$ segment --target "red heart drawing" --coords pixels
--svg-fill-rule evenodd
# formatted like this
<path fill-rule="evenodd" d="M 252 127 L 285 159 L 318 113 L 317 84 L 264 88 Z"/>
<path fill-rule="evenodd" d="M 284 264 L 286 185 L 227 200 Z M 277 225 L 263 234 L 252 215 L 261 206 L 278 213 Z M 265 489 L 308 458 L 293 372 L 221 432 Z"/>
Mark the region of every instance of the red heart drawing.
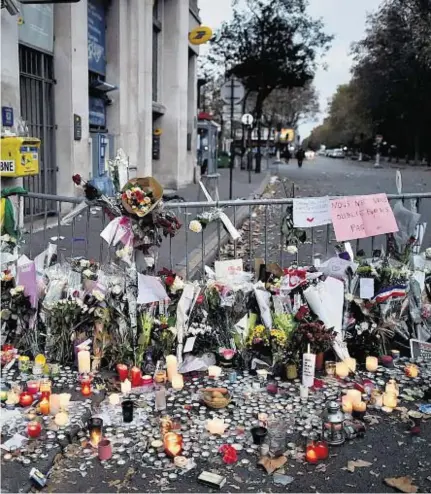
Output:
<path fill-rule="evenodd" d="M 307 221 L 311 223 L 312 222 L 314 221 L 314 217 L 312 218 L 307 218 Z"/>

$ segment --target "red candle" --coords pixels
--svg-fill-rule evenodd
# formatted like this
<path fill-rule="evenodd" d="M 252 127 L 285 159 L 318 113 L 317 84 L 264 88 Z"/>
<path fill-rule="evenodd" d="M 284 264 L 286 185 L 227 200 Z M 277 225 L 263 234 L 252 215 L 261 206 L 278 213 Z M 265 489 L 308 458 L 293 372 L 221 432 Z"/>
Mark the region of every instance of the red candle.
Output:
<path fill-rule="evenodd" d="M 142 377 L 141 370 L 137 367 L 132 367 L 131 372 L 131 381 L 132 387 L 137 387 L 141 386 Z"/>
<path fill-rule="evenodd" d="M 92 392 L 91 388 L 91 384 L 90 380 L 82 380 L 81 383 L 81 394 L 84 396 L 90 396 Z"/>
<path fill-rule="evenodd" d="M 318 462 L 318 457 L 315 448 L 315 446 L 311 446 L 306 448 L 306 459 L 308 463 L 314 464 Z"/>
<path fill-rule="evenodd" d="M 40 435 L 41 431 L 41 424 L 38 422 L 32 421 L 34 422 L 29 422 L 27 426 L 27 433 L 30 438 L 36 438 Z"/>
<path fill-rule="evenodd" d="M 33 394 L 33 395 L 38 393 L 39 389 L 40 383 L 39 381 L 28 381 L 27 384 L 27 389 L 28 393 Z"/>
<path fill-rule="evenodd" d="M 19 402 L 22 407 L 26 407 L 30 406 L 33 402 L 33 398 L 31 394 L 28 392 L 22 392 L 19 397 Z"/>
<path fill-rule="evenodd" d="M 117 372 L 119 376 L 120 381 L 123 382 L 128 376 L 128 367 L 124 364 L 120 364 L 117 364 Z"/>
<path fill-rule="evenodd" d="M 327 443 L 324 441 L 318 441 L 315 447 L 315 451 L 319 460 L 324 460 L 328 458 L 329 454 L 329 449 Z"/>

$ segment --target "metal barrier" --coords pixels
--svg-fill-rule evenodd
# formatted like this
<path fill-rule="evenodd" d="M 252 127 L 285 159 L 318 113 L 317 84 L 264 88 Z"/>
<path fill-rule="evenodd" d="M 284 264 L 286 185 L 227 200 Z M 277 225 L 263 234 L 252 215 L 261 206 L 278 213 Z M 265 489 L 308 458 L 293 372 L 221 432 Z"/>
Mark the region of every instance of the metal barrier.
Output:
<path fill-rule="evenodd" d="M 156 263 L 156 269 L 167 267 L 190 279 L 203 273 L 205 265 L 213 260 L 243 258 L 246 269 L 254 269 L 255 258 L 261 258 L 267 263 L 276 262 L 283 266 L 294 263 L 311 263 L 315 257 L 327 257 L 331 246 L 336 241 L 332 225 L 307 229 L 307 239 L 296 255 L 288 254 L 286 240 L 281 230 L 281 223 L 288 206 L 292 204 L 292 198 L 285 199 L 253 200 L 232 200 L 213 202 L 202 202 L 166 203 L 165 206 L 175 211 L 184 225 L 176 237 L 165 239 L 158 252 Z M 105 262 L 110 262 L 115 254 L 100 237 L 100 233 L 109 221 L 100 207 L 85 208 L 80 215 L 74 218 L 70 226 L 61 226 L 61 217 L 72 209 L 83 205 L 83 199 L 42 194 L 30 193 L 21 200 L 28 201 L 25 209 L 31 213 L 25 217 L 24 253 L 32 257 L 43 251 L 49 242 L 57 244 L 59 256 L 83 256 Z M 237 228 L 242 228 L 240 240 L 232 242 L 219 221 L 210 224 L 199 234 L 191 232 L 187 226 L 197 213 L 214 207 L 223 209 Z M 390 201 L 403 200 L 411 200 L 416 211 L 426 213 L 430 208 L 421 208 L 423 199 L 431 199 L 431 192 L 395 195 L 387 194 Z M 362 248 L 368 253 L 384 244 L 384 236 L 364 239 L 356 241 L 356 249 Z M 36 217 L 32 213 L 32 201 L 43 201 L 45 213 Z M 425 234 L 424 245 L 429 245 L 429 235 Z M 430 224 L 431 218 L 426 217 L 421 220 Z M 52 216 L 52 210 L 57 212 Z"/>

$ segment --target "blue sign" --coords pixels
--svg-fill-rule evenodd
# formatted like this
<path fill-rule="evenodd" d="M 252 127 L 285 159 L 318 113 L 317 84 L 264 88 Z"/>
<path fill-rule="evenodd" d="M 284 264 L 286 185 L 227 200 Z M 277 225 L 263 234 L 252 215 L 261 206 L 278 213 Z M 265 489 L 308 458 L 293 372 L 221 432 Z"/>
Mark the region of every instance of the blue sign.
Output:
<path fill-rule="evenodd" d="M 103 75 L 105 75 L 106 69 L 106 62 L 105 58 L 106 48 L 106 44 L 105 27 L 106 23 L 104 6 L 101 0 L 88 0 L 88 67 L 90 71 Z"/>
<path fill-rule="evenodd" d="M 105 103 L 103 99 L 97 97 L 89 96 L 89 124 L 93 126 L 102 127 L 106 127 L 106 112 Z"/>
<path fill-rule="evenodd" d="M 7 107 L 3 106 L 2 109 L 2 125 L 5 127 L 13 127 L 14 123 L 14 119 L 13 108 L 11 107 Z"/>

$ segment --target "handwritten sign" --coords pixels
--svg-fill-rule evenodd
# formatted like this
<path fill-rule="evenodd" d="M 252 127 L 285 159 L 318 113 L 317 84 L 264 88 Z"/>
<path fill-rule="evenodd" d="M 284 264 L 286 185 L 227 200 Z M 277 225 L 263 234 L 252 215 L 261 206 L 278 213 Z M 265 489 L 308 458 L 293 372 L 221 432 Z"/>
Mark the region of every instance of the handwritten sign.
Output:
<path fill-rule="evenodd" d="M 398 232 L 398 227 L 392 210 L 385 193 L 372 195 L 343 197 L 330 200 L 331 206 L 331 216 L 337 241 L 343 241 L 364 238 L 389 233 Z"/>
<path fill-rule="evenodd" d="M 321 197 L 297 198 L 293 198 L 293 219 L 295 227 L 311 227 L 323 225 L 331 223 L 330 201 L 328 196 Z"/>
<path fill-rule="evenodd" d="M 419 340 L 411 339 L 410 341 L 411 357 L 416 359 L 419 358 L 429 362 L 431 361 L 431 343 L 424 342 Z"/>

